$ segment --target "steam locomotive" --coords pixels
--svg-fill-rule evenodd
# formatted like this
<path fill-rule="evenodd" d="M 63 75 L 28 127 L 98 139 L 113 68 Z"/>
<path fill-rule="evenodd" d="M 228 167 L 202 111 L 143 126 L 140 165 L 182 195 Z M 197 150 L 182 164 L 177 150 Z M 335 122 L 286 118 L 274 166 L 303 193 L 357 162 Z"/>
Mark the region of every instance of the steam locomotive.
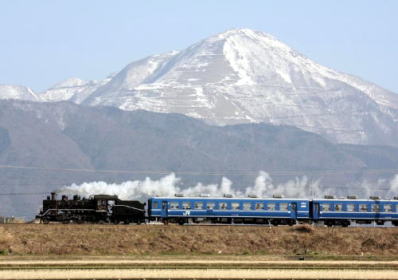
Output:
<path fill-rule="evenodd" d="M 145 221 L 145 203 L 141 203 L 140 201 L 130 201 L 120 200 L 116 195 L 95 195 L 89 198 L 82 198 L 75 194 L 71 200 L 67 195 L 62 195 L 61 199 L 57 200 L 56 193 L 52 193 L 43 202 L 43 206 L 40 212 L 36 217 L 40 219 L 41 222 L 46 224 L 50 222 L 75 223 L 113 223 L 117 224 L 122 222 L 126 224 L 131 223 L 135 223 L 139 224 Z"/>
<path fill-rule="evenodd" d="M 398 196 L 390 200 L 383 200 L 378 197 L 371 197 L 367 199 L 358 199 L 352 195 L 346 198 L 337 198 L 330 196 L 320 199 L 296 199 L 277 196 L 270 198 L 259 198 L 255 196 L 244 198 L 235 198 L 229 195 L 222 197 L 184 197 L 180 195 L 173 197 L 152 197 L 148 199 L 147 204 L 134 200 L 127 201 L 121 200 L 116 196 L 106 195 L 95 195 L 89 198 L 81 198 L 76 195 L 70 200 L 65 194 L 58 201 L 54 192 L 43 203 L 43 208 L 37 217 L 44 223 L 55 222 L 68 223 L 72 222 L 81 223 L 139 223 L 155 221 L 166 223 L 176 223 L 180 224 L 193 223 L 236 224 L 293 225 L 297 223 L 310 223 L 323 224 L 327 226 L 348 226 L 355 222 L 357 224 L 371 224 L 382 225 L 389 223 L 394 226 L 398 226 Z"/>

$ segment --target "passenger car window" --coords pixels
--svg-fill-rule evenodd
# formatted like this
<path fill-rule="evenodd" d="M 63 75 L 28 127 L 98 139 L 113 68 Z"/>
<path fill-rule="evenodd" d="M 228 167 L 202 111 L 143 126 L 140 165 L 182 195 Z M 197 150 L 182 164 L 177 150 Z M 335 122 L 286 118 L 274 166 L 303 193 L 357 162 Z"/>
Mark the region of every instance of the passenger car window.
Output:
<path fill-rule="evenodd" d="M 153 208 L 157 209 L 158 207 L 158 203 L 156 200 L 154 203 L 153 201 L 152 208 Z"/>
<path fill-rule="evenodd" d="M 288 211 L 288 203 L 281 203 L 279 204 L 280 206 L 280 211 Z"/>
<path fill-rule="evenodd" d="M 264 203 L 256 203 L 255 205 L 255 209 L 258 210 L 263 210 L 264 208 Z"/>
<path fill-rule="evenodd" d="M 179 207 L 179 203 L 177 202 L 170 202 L 169 207 L 171 209 L 178 209 Z"/>
<path fill-rule="evenodd" d="M 355 210 L 355 204 L 347 204 L 347 211 L 354 212 Z"/>
<path fill-rule="evenodd" d="M 182 208 L 185 209 L 191 209 L 191 205 L 190 202 L 183 202 L 182 204 Z"/>
<path fill-rule="evenodd" d="M 342 204 L 335 204 L 334 206 L 334 210 L 337 211 L 342 211 Z"/>
<path fill-rule="evenodd" d="M 240 203 L 236 202 L 235 202 L 231 203 L 231 205 L 233 210 L 237 210 L 240 209 Z"/>
<path fill-rule="evenodd" d="M 368 210 L 367 209 L 367 205 L 365 204 L 360 204 L 359 208 L 360 212 L 367 212 Z"/>
<path fill-rule="evenodd" d="M 243 203 L 243 209 L 246 210 L 250 210 L 251 208 L 251 203 Z"/>
<path fill-rule="evenodd" d="M 380 205 L 378 204 L 372 204 L 372 212 L 380 212 Z"/>
<path fill-rule="evenodd" d="M 197 209 L 203 209 L 203 202 L 194 202 L 194 208 Z"/>
<path fill-rule="evenodd" d="M 330 208 L 330 204 L 326 203 L 322 204 L 321 203 L 322 211 L 330 211 L 331 207 Z"/>
<path fill-rule="evenodd" d="M 213 202 L 207 202 L 207 209 L 214 209 L 215 207 L 215 203 Z"/>
<path fill-rule="evenodd" d="M 220 205 L 220 209 L 223 210 L 227 209 L 227 203 L 225 202 L 221 202 Z"/>
<path fill-rule="evenodd" d="M 390 204 L 385 204 L 384 207 L 384 212 L 392 212 L 392 205 Z"/>
<path fill-rule="evenodd" d="M 267 206 L 267 210 L 271 211 L 275 211 L 275 203 L 268 203 Z"/>

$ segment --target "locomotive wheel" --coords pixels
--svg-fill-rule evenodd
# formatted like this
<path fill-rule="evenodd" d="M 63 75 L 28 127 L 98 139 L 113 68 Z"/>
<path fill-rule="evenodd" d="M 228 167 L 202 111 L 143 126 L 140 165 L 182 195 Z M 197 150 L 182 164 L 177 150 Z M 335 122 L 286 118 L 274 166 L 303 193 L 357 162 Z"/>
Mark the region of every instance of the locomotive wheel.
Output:
<path fill-rule="evenodd" d="M 281 223 L 277 220 L 272 220 L 271 223 L 273 226 L 277 226 Z"/>
<path fill-rule="evenodd" d="M 348 227 L 350 225 L 350 221 L 342 221 L 341 224 L 342 227 Z"/>
<path fill-rule="evenodd" d="M 324 225 L 328 227 L 332 227 L 334 224 L 334 222 L 332 221 L 326 221 L 325 220 Z"/>
<path fill-rule="evenodd" d="M 49 220 L 47 219 L 43 219 L 40 221 L 44 224 L 49 224 Z"/>
<path fill-rule="evenodd" d="M 296 224 L 296 221 L 294 220 L 288 220 L 287 223 L 289 226 L 292 226 Z"/>

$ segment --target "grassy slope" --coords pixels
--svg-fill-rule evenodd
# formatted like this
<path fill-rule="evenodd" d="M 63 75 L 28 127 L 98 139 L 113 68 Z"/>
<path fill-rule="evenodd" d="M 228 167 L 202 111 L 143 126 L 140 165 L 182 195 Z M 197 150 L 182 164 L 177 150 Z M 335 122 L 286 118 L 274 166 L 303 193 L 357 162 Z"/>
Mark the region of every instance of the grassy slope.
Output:
<path fill-rule="evenodd" d="M 398 258 L 398 228 L 316 228 L 308 226 L 284 227 L 273 227 L 223 226 L 219 227 L 207 226 L 143 225 L 139 226 L 107 225 L 51 225 L 23 224 L 21 225 L 0 225 L 0 250 L 3 254 L 14 255 L 60 255 L 64 256 L 73 255 L 89 256 L 112 255 L 147 255 L 151 256 L 172 255 L 247 255 L 292 256 L 299 254 L 315 256 L 322 258 L 326 256 L 333 257 L 349 256 L 359 258 L 379 257 L 388 258 Z"/>

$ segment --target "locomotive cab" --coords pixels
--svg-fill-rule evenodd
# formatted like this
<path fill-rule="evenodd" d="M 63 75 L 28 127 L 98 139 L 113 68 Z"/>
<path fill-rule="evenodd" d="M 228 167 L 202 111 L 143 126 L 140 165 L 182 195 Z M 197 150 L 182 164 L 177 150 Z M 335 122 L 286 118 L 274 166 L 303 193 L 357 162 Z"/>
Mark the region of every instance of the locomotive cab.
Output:
<path fill-rule="evenodd" d="M 112 208 L 110 206 L 119 198 L 115 195 L 95 195 L 93 198 L 96 203 L 96 212 L 110 212 L 108 211 Z"/>

